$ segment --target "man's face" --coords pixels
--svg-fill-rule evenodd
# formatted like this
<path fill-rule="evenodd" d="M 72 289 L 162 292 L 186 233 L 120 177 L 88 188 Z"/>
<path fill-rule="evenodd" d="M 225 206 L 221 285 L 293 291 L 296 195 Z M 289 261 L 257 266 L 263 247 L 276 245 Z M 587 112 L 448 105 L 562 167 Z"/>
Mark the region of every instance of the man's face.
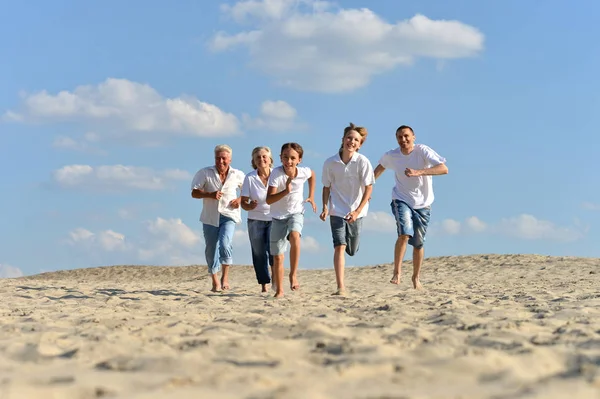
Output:
<path fill-rule="evenodd" d="M 415 136 L 413 132 L 409 129 L 405 128 L 396 132 L 396 138 L 398 143 L 402 150 L 412 150 L 413 146 L 414 146 Z"/>
<path fill-rule="evenodd" d="M 227 171 L 231 162 L 231 156 L 230 152 L 222 151 L 215 154 L 215 166 L 217 170 L 221 173 L 223 173 Z"/>

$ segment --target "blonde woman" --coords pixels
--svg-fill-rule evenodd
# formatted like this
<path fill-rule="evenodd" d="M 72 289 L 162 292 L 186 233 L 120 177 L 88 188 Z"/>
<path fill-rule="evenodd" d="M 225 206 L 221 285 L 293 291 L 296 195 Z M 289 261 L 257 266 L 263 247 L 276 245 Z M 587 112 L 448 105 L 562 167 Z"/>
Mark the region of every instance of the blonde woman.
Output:
<path fill-rule="evenodd" d="M 270 207 L 266 202 L 267 191 L 268 183 L 272 168 L 273 162 L 271 151 L 268 147 L 257 147 L 253 149 L 251 163 L 254 170 L 246 175 L 242 186 L 241 195 L 241 207 L 248 212 L 248 217 L 247 224 L 252 253 L 252 258 L 257 280 L 262 287 L 262 292 L 268 292 L 268 286 L 271 282 L 269 267 L 273 265 L 273 257 L 270 251 L 270 234 L 272 219 L 270 213 Z"/>

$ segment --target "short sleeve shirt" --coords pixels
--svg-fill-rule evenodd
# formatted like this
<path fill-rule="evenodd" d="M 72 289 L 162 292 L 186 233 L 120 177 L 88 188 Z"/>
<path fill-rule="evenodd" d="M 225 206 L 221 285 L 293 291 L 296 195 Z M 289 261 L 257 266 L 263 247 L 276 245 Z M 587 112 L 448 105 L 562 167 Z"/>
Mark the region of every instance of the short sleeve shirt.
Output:
<path fill-rule="evenodd" d="M 267 186 L 265 186 L 258 175 L 256 169 L 246 175 L 242 187 L 241 196 L 247 197 L 251 200 L 256 200 L 257 204 L 256 208 L 248 212 L 248 219 L 252 220 L 269 221 L 272 219 L 270 213 L 270 207 L 266 202 L 267 190 Z"/>
<path fill-rule="evenodd" d="M 415 144 L 413 151 L 409 155 L 404 155 L 399 147 L 393 150 L 386 152 L 381 158 L 379 162 L 384 168 L 393 170 L 395 173 L 395 185 L 392 191 L 392 198 L 400 200 L 406 203 L 414 209 L 419 209 L 429 207 L 433 203 L 434 199 L 432 180 L 432 176 L 407 177 L 405 174 L 405 168 L 418 169 L 423 169 L 435 166 L 446 162 L 446 159 L 438 154 L 428 146 L 421 144 Z"/>
<path fill-rule="evenodd" d="M 283 219 L 293 214 L 300 214 L 304 213 L 304 184 L 312 175 L 312 170 L 308 167 L 297 166 L 298 173 L 296 177 L 292 180 L 290 193 L 275 203 L 271 204 L 270 209 L 271 215 L 273 219 Z M 282 166 L 280 166 L 273 169 L 269 179 L 269 187 L 276 187 L 276 192 L 280 192 L 285 189 L 288 178 Z"/>
<path fill-rule="evenodd" d="M 199 189 L 207 192 L 220 191 L 223 193 L 222 197 L 218 200 L 207 198 L 203 198 L 203 208 L 200 217 L 200 222 L 217 227 L 219 226 L 219 219 L 221 214 L 231 218 L 237 223 L 241 223 L 241 212 L 240 207 L 236 208 L 231 208 L 228 203 L 237 198 L 237 191 L 242 185 L 245 175 L 241 170 L 230 168 L 224 184 L 222 184 L 217 170 L 215 166 L 210 166 L 199 170 L 195 175 L 192 181 L 191 189 Z"/>

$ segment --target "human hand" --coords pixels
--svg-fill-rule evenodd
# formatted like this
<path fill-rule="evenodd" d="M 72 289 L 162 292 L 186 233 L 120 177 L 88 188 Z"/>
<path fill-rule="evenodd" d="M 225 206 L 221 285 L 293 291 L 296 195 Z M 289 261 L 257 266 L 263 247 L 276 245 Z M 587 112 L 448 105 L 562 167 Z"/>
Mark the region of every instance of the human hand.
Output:
<path fill-rule="evenodd" d="M 224 194 L 220 191 L 216 191 L 211 194 L 213 194 L 213 198 L 217 200 L 220 200 L 223 195 Z"/>
<path fill-rule="evenodd" d="M 234 209 L 235 209 L 239 208 L 241 199 L 237 198 L 232 200 L 231 200 L 228 206 Z"/>
<path fill-rule="evenodd" d="M 321 212 L 320 216 L 319 216 L 322 221 L 325 221 L 328 215 L 328 210 L 327 208 L 323 208 L 322 212 Z"/>
<path fill-rule="evenodd" d="M 258 203 L 257 200 L 251 200 L 248 204 L 249 209 L 252 210 L 256 208 Z"/>
<path fill-rule="evenodd" d="M 304 202 L 309 203 L 312 205 L 313 212 L 315 212 L 316 214 L 317 208 L 316 203 L 312 197 L 310 197 Z"/>
<path fill-rule="evenodd" d="M 291 191 L 291 186 L 293 179 L 293 177 L 289 177 L 288 175 L 288 178 L 286 182 L 286 189 L 289 194 Z"/>
<path fill-rule="evenodd" d="M 412 169 L 410 168 L 406 168 L 405 171 L 405 175 L 408 177 L 415 177 L 420 176 L 420 170 Z"/>
<path fill-rule="evenodd" d="M 356 211 L 352 211 L 345 216 L 345 218 L 349 223 L 353 223 L 357 220 L 358 216 L 358 212 L 355 210 Z"/>

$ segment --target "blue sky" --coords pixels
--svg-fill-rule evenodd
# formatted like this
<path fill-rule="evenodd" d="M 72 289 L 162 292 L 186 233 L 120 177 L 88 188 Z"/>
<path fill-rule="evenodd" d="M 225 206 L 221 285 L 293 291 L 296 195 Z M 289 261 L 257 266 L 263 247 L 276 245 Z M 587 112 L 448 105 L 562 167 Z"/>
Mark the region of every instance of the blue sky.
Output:
<path fill-rule="evenodd" d="M 0 22 L 0 156 L 1 178 L 0 277 L 109 264 L 204 264 L 199 201 L 189 197 L 190 180 L 197 170 L 212 163 L 212 147 L 223 142 L 233 146 L 233 166 L 248 172 L 252 147 L 268 144 L 276 153 L 285 141 L 298 141 L 307 151 L 302 163 L 314 169 L 319 180 L 323 161 L 337 150 L 344 127 L 350 122 L 369 128 L 369 138 L 361 150 L 375 166 L 383 152 L 396 147 L 394 128 L 404 123 L 414 127 L 417 139 L 447 158 L 450 175 L 433 178 L 436 196 L 425 256 L 485 253 L 532 253 L 567 256 L 600 257 L 600 184 L 595 165 L 600 99 L 600 54 L 596 49 L 600 4 L 580 0 L 575 6 L 563 1 L 357 1 L 265 0 L 229 2 L 135 0 L 78 2 L 64 1 L 3 2 Z M 377 182 L 359 253 L 346 264 L 356 266 L 391 262 L 395 231 L 389 208 L 393 175 L 387 171 Z M 329 226 L 307 211 L 301 268 L 331 268 L 332 249 Z M 250 255 L 245 224 L 238 225 L 235 241 L 235 263 L 250 263 Z"/>

